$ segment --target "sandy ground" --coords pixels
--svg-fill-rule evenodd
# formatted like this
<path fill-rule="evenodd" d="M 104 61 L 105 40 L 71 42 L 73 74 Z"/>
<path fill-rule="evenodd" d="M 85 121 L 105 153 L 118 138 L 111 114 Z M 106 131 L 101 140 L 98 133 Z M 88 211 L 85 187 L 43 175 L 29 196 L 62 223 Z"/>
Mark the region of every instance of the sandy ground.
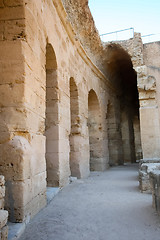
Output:
<path fill-rule="evenodd" d="M 138 166 L 132 165 L 115 167 L 114 167 L 105 172 L 92 172 L 90 178 L 83 180 L 77 180 L 76 182 L 69 185 L 59 192 L 49 205 L 38 214 L 28 225 L 20 240 L 160 240 L 160 216 L 157 215 L 151 205 L 152 203 L 152 195 L 140 193 L 138 187 Z"/>

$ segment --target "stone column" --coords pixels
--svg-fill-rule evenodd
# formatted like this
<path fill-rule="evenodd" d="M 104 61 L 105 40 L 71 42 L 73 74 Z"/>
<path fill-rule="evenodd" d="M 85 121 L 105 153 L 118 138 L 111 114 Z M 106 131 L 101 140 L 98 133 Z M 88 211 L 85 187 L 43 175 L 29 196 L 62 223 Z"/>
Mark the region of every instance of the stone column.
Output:
<path fill-rule="evenodd" d="M 135 153 L 137 162 L 138 161 L 143 158 L 142 153 L 141 139 L 140 132 L 140 123 L 139 118 L 138 116 L 134 116 L 133 122 L 134 134 L 135 151 Z"/>
<path fill-rule="evenodd" d="M 118 100 L 117 98 L 114 102 L 113 100 L 112 103 L 108 103 L 107 116 L 108 134 L 108 140 L 109 158 L 109 163 L 111 166 L 114 165 L 119 165 L 123 164 L 124 160 L 123 162 L 124 157 L 123 150 L 122 136 L 121 127 L 121 123 L 120 108 Z"/>
<path fill-rule="evenodd" d="M 134 162 L 136 161 L 135 152 L 134 132 L 133 123 L 133 119 L 132 114 L 128 106 L 122 111 L 121 116 L 121 127 L 122 137 L 123 147 L 124 159 L 124 163 L 129 162 L 135 163 Z"/>
<path fill-rule="evenodd" d="M 148 74 L 148 68 L 145 66 L 141 66 L 136 69 L 138 74 L 138 88 L 139 92 L 140 110 L 140 121 L 141 137 L 142 143 L 143 157 L 144 159 L 149 158 L 151 159 L 160 157 L 160 130 L 159 115 L 159 111 L 156 96 L 156 79 L 152 76 Z"/>

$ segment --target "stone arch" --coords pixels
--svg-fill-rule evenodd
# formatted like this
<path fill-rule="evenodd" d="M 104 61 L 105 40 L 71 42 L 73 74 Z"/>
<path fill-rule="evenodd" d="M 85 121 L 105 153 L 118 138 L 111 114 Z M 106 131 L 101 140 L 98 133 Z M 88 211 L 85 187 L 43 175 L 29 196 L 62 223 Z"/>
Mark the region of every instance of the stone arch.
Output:
<path fill-rule="evenodd" d="M 58 90 L 57 85 L 58 87 L 57 78 L 57 65 L 56 56 L 53 48 L 51 44 L 48 43 L 46 47 L 46 112 L 45 125 L 46 147 L 46 159 L 47 181 L 47 185 L 50 186 L 58 186 L 59 184 L 58 167 L 59 169 L 58 158 L 58 145 L 59 141 L 58 122 Z"/>
<path fill-rule="evenodd" d="M 80 178 L 80 164 L 79 160 L 80 142 L 80 133 L 81 135 L 80 126 L 79 105 L 78 98 L 78 90 L 77 86 L 73 77 L 71 77 L 70 80 L 70 119 L 71 124 L 70 139 L 70 164 L 71 176 L 77 177 Z"/>
<path fill-rule="evenodd" d="M 127 45 L 121 45 L 117 43 L 108 43 L 106 46 L 106 66 L 108 77 L 115 85 L 117 89 L 118 105 L 115 97 L 112 114 L 110 114 L 110 118 L 112 118 L 113 124 L 109 124 L 111 135 L 111 139 L 109 139 L 112 149 L 112 155 L 111 164 L 122 164 L 126 162 L 134 163 L 136 160 L 136 155 L 140 148 L 140 133 L 138 132 L 139 126 L 139 99 L 137 85 L 137 74 L 135 70 L 134 64 L 134 60 L 129 53 Z M 122 151 L 120 151 L 119 146 L 120 146 L 119 142 L 122 142 Z M 119 123 L 116 119 L 120 119 Z M 116 134 L 119 132 L 121 134 Z M 137 121 L 134 120 L 137 119 Z"/>
<path fill-rule="evenodd" d="M 103 155 L 102 157 L 103 151 L 103 147 L 102 128 L 102 120 L 100 106 L 97 95 L 93 89 L 92 88 L 89 92 L 88 97 L 88 125 L 89 135 L 90 155 L 90 170 L 93 171 L 99 171 L 103 169 Z"/>

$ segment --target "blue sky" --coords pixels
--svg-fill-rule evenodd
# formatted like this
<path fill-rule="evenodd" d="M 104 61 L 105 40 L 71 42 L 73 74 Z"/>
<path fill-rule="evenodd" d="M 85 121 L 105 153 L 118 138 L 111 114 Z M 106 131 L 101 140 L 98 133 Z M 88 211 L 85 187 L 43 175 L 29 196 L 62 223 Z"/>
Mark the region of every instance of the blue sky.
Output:
<path fill-rule="evenodd" d="M 160 40 L 160 0 L 89 0 L 89 5 L 96 24 L 97 29 L 98 29 L 100 34 L 111 32 L 132 27 L 134 28 L 135 32 L 139 32 L 143 35 L 154 34 L 159 34 L 156 36 L 154 36 L 143 38 L 145 41 L 149 41 Z M 125 40 L 125 35 L 130 36 L 132 33 L 132 31 L 128 31 L 116 34 L 108 35 L 108 37 L 114 38 L 118 38 L 117 40 L 121 40 L 119 38 L 123 38 L 123 36 Z M 110 40 L 115 40 L 117 39 L 107 39 Z"/>

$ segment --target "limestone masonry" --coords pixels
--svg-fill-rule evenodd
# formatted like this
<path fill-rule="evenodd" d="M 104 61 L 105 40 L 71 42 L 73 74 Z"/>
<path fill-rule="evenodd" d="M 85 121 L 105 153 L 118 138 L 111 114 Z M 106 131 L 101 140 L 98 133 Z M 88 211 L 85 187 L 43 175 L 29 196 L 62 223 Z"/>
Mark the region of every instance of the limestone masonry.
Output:
<path fill-rule="evenodd" d="M 70 176 L 80 178 L 87 178 L 91 171 L 105 171 L 109 166 L 120 165 L 128 162 L 133 163 L 142 159 L 160 159 L 160 128 L 159 124 L 160 112 L 160 41 L 143 45 L 140 33 L 134 33 L 134 37 L 126 41 L 103 43 L 100 38 L 86 0 L 0 0 L 0 174 L 4 176 L 6 189 L 5 202 L 6 211 L 0 210 L 0 220 L 4 213 L 4 219 L 1 223 L 1 228 L 6 225 L 8 210 L 10 222 L 24 222 L 31 218 L 46 205 L 46 187 L 63 187 L 69 183 Z M 3 183 L 0 187 L 0 209 L 4 206 L 3 177 L 1 177 Z M 149 184 L 149 165 L 145 165 L 145 174 L 147 173 L 147 184 Z"/>

